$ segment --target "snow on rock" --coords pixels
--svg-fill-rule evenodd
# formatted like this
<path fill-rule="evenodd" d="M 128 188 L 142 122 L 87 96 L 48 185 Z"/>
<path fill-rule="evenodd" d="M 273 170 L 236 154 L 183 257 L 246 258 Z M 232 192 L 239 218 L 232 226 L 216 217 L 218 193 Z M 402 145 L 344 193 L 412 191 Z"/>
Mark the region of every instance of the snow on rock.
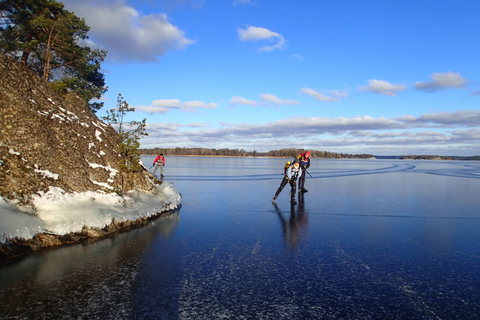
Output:
<path fill-rule="evenodd" d="M 102 142 L 102 140 L 100 136 L 101 136 L 101 132 L 97 130 L 96 129 L 95 134 L 96 138 L 100 141 L 98 142 Z"/>
<path fill-rule="evenodd" d="M 45 226 L 44 222 L 36 216 L 31 214 L 21 212 L 16 206 L 7 202 L 0 196 L 0 243 L 4 243 L 9 238 L 15 238 L 15 237 L 27 239 L 31 238 L 35 235 L 43 231 Z"/>
<path fill-rule="evenodd" d="M 37 173 L 39 173 L 45 177 L 50 178 L 54 180 L 58 180 L 59 174 L 55 174 L 47 170 L 43 170 L 35 169 L 34 171 Z"/>
<path fill-rule="evenodd" d="M 33 196 L 32 203 L 36 210 L 36 215 L 22 212 L 14 205 L 9 203 L 0 197 L 0 243 L 4 243 L 9 239 L 17 238 L 30 239 L 40 233 L 52 233 L 58 235 L 63 235 L 73 232 L 80 232 L 84 227 L 97 228 L 103 228 L 111 223 L 114 219 L 119 222 L 134 221 L 140 218 L 148 218 L 156 215 L 161 212 L 173 210 L 179 207 L 181 196 L 171 183 L 165 183 L 156 186 L 156 194 L 152 195 L 132 190 L 122 197 L 114 193 L 96 192 L 67 193 L 60 188 L 51 187 L 45 192 L 41 192 Z"/>

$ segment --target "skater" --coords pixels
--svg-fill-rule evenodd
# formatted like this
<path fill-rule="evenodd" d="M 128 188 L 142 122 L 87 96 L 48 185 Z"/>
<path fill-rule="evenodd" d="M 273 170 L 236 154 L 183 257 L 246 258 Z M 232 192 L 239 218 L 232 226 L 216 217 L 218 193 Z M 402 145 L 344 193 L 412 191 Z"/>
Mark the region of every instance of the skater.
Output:
<path fill-rule="evenodd" d="M 296 190 L 296 180 L 302 176 L 302 170 L 300 167 L 300 160 L 296 159 L 292 162 L 294 163 L 288 167 L 286 171 L 283 179 L 279 187 L 276 192 L 275 196 L 273 197 L 272 202 L 276 200 L 278 196 L 286 185 L 288 183 L 290 183 L 291 187 L 291 202 L 292 204 L 296 204 L 295 196 Z"/>
<path fill-rule="evenodd" d="M 310 153 L 311 152 L 307 151 L 306 152 L 301 154 L 296 158 L 301 161 L 300 162 L 300 166 L 303 172 L 305 173 L 306 171 L 310 166 Z M 304 188 L 306 175 L 304 174 L 299 177 L 298 185 L 299 187 L 299 192 L 303 193 L 308 192 L 308 190 Z"/>
<path fill-rule="evenodd" d="M 164 158 L 163 154 L 158 154 L 158 155 L 155 159 L 153 163 L 155 166 L 153 173 L 154 175 L 160 165 L 160 173 L 162 178 L 164 176 L 163 173 L 163 172 L 165 164 L 165 156 Z"/>

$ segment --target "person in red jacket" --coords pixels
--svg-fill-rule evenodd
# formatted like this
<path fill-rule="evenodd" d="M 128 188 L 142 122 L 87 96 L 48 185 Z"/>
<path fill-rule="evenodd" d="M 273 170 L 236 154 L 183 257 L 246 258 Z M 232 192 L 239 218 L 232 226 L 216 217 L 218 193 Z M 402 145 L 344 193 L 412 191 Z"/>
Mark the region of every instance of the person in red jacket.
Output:
<path fill-rule="evenodd" d="M 160 165 L 160 173 L 162 178 L 163 176 L 163 172 L 165 164 L 165 156 L 164 158 L 163 154 L 158 154 L 158 155 L 155 159 L 153 163 L 155 166 L 153 173 L 154 175 L 157 170 Z"/>

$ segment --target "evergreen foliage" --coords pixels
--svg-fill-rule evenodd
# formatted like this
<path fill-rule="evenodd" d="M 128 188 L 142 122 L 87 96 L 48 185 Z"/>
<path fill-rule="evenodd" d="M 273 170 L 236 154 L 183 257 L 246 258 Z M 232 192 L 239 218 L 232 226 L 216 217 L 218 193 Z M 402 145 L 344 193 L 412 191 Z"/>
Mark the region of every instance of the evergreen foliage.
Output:
<path fill-rule="evenodd" d="M 74 13 L 65 10 L 63 4 L 54 0 L 1 0 L 0 5 L 0 51 L 20 61 L 31 68 L 40 76 L 51 84 L 52 88 L 62 95 L 72 92 L 79 96 L 89 104 L 91 110 L 95 112 L 104 105 L 100 102 L 91 102 L 91 100 L 98 99 L 108 90 L 105 84 L 104 76 L 100 71 L 100 64 L 106 56 L 106 51 L 93 49 L 79 44 L 88 38 L 87 34 L 90 29 L 82 18 L 77 17 Z"/>
<path fill-rule="evenodd" d="M 126 172 L 137 172 L 144 169 L 140 163 L 140 153 L 139 149 L 140 145 L 139 140 L 143 137 L 149 135 L 146 131 L 146 118 L 141 121 L 134 121 L 134 120 L 126 122 L 124 117 L 130 112 L 134 112 L 135 108 L 129 106 L 121 94 L 118 94 L 116 108 L 107 111 L 107 116 L 101 118 L 113 126 L 117 131 L 119 133 L 120 141 L 118 148 L 119 153 L 122 157 L 122 161 L 119 168 Z"/>

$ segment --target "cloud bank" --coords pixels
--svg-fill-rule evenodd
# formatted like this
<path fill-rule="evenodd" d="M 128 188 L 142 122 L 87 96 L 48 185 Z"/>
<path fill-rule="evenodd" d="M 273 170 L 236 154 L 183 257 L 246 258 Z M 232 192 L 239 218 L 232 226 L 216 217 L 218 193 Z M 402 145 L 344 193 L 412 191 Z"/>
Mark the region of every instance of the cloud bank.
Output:
<path fill-rule="evenodd" d="M 408 115 L 390 119 L 384 117 L 374 118 L 369 116 L 326 118 L 328 117 L 296 117 L 259 124 L 244 124 L 220 123 L 220 126 L 200 129 L 188 126 L 181 127 L 174 125 L 147 124 L 147 129 L 151 133 L 148 139 L 142 140 L 142 147 L 156 147 L 159 140 L 164 145 L 192 147 L 192 145 L 213 148 L 229 147 L 249 150 L 266 151 L 274 149 L 297 147 L 353 153 L 375 153 L 384 155 L 412 153 L 421 154 L 432 153 L 444 155 L 474 155 L 465 154 L 466 150 L 480 149 L 480 110 L 463 110 L 454 112 L 435 112 L 422 115 L 418 117 Z M 228 141 L 228 145 L 223 144 Z"/>

